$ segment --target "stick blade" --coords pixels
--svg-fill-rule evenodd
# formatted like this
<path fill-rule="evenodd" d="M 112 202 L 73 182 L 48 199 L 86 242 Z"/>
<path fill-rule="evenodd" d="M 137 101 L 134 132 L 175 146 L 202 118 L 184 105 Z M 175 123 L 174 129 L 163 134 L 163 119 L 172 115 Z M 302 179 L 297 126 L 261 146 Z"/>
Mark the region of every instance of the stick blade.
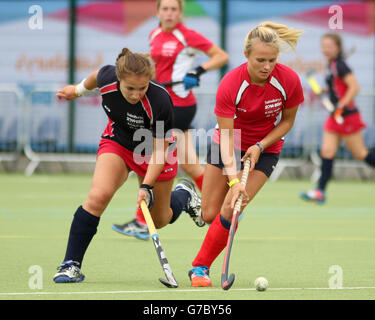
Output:
<path fill-rule="evenodd" d="M 159 281 L 167 287 L 170 288 L 177 288 L 178 286 L 178 284 L 175 280 L 175 283 L 173 283 L 162 278 L 159 278 Z"/>
<path fill-rule="evenodd" d="M 228 279 L 225 274 L 222 274 L 222 282 L 221 280 L 222 288 L 225 290 L 229 290 L 233 284 L 233 283 L 235 279 L 235 275 L 233 274 L 230 275 Z"/>

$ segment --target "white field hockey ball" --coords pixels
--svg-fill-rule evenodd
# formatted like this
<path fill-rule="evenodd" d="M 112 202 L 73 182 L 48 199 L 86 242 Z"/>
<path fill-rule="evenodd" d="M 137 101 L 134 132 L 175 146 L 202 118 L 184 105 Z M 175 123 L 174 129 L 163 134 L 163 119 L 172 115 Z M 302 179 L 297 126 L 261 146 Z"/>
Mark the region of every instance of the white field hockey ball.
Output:
<path fill-rule="evenodd" d="M 264 291 L 268 288 L 269 284 L 267 279 L 264 277 L 259 277 L 255 279 L 254 284 L 255 287 L 257 291 Z"/>

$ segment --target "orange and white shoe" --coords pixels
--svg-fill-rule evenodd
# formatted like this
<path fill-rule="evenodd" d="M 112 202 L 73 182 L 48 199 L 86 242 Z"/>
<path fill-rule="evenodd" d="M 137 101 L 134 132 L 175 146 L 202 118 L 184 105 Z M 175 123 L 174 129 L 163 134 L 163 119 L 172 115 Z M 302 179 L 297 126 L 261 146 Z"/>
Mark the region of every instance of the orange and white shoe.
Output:
<path fill-rule="evenodd" d="M 314 202 L 320 204 L 324 204 L 326 200 L 326 197 L 325 192 L 319 189 L 314 189 L 316 190 L 312 190 L 305 192 L 300 193 L 300 197 L 305 200 L 308 201 Z"/>
<path fill-rule="evenodd" d="M 192 287 L 212 287 L 212 283 L 210 278 L 209 275 L 209 270 L 207 267 L 203 266 L 199 266 L 190 270 L 188 273 L 189 279 L 190 277 Z"/>

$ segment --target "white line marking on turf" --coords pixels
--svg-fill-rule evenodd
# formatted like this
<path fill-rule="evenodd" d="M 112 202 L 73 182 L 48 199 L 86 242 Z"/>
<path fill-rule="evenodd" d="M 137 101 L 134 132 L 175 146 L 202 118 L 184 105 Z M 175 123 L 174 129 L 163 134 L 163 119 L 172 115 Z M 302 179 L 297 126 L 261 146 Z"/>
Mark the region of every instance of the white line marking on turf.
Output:
<path fill-rule="evenodd" d="M 162 293 L 171 292 L 175 293 L 196 292 L 223 292 L 223 289 L 219 288 L 212 288 L 208 289 L 176 289 L 172 290 L 168 289 L 160 290 L 139 290 L 117 291 L 93 291 L 71 292 L 42 292 L 44 291 L 36 292 L 8 292 L 0 293 L 0 295 L 5 296 L 30 295 L 67 295 L 100 294 L 133 294 L 156 293 Z M 322 288 L 270 288 L 266 291 L 285 291 L 308 290 L 322 290 L 337 291 L 354 290 L 371 289 L 375 289 L 375 287 L 344 287 L 340 289 Z M 256 288 L 233 288 L 229 291 L 256 291 Z"/>
<path fill-rule="evenodd" d="M 290 236 L 282 237 L 259 237 L 243 236 L 239 235 L 236 239 L 236 241 L 375 241 L 375 236 L 374 238 L 366 237 L 320 237 L 288 237 Z M 28 235 L 16 234 L 12 235 L 0 234 L 0 239 L 66 239 L 66 234 L 58 235 Z M 98 239 L 119 239 L 119 235 L 100 235 L 100 234 L 95 237 Z M 178 237 L 164 236 L 163 241 L 180 240 Z M 185 237 L 185 240 L 202 240 L 197 236 L 195 237 Z M 122 238 L 125 240 L 132 240 L 135 238 Z"/>

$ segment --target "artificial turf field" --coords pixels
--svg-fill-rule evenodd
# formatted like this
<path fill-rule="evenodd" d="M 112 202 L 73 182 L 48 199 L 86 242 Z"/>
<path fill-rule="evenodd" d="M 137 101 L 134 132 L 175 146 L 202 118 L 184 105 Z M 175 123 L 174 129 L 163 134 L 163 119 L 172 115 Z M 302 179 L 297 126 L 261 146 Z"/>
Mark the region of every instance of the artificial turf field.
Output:
<path fill-rule="evenodd" d="M 187 273 L 205 235 L 207 227 L 198 228 L 184 212 L 176 223 L 159 230 L 161 242 L 179 285 L 178 289 L 168 289 L 158 281 L 158 277 L 164 277 L 152 241 L 144 241 L 118 234 L 111 229 L 112 223 L 123 223 L 133 218 L 137 187 L 137 180 L 133 175 L 115 196 L 101 219 L 97 233 L 90 245 L 83 262 L 82 270 L 86 277 L 84 282 L 76 284 L 56 284 L 51 280 L 64 256 L 73 213 L 86 197 L 91 181 L 91 175 L 85 174 L 36 174 L 28 178 L 21 174 L 1 174 L 0 179 L 1 192 L 0 197 L 0 300 L 98 299 L 147 300 L 211 300 L 296 299 L 300 300 L 375 299 L 375 182 L 345 181 L 333 181 L 329 186 L 329 198 L 325 205 L 306 203 L 298 198 L 298 193 L 313 186 L 308 180 L 281 180 L 267 183 L 247 209 L 239 225 L 232 250 L 229 270 L 237 276 L 231 289 L 227 291 L 221 290 L 220 281 L 223 253 L 211 267 L 212 288 L 191 288 Z M 266 292 L 257 292 L 252 285 L 256 276 L 265 276 L 271 285 Z M 330 277 L 339 275 L 337 265 L 342 271 L 342 289 L 329 289 Z M 29 267 L 39 265 L 41 273 L 29 272 Z M 29 280 L 36 275 L 42 275 L 37 283 Z M 30 283 L 41 284 L 43 288 L 30 288 Z M 336 268 L 334 273 L 329 273 L 331 267 Z"/>

